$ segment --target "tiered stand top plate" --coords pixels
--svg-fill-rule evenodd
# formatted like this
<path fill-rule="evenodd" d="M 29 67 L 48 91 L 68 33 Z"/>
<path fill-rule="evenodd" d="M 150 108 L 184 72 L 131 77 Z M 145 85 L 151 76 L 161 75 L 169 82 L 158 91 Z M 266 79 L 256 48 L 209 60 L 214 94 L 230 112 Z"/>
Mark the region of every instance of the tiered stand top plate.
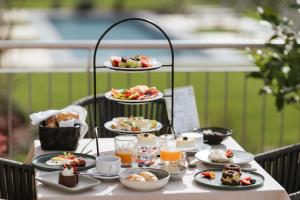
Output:
<path fill-rule="evenodd" d="M 122 71 L 133 72 L 144 71 L 148 71 L 158 69 L 162 66 L 162 63 L 155 61 L 152 62 L 152 67 L 147 67 L 141 68 L 143 67 L 137 68 L 132 68 L 116 67 L 112 66 L 111 61 L 106 61 L 105 63 L 104 61 L 104 66 L 110 69 L 115 70 Z"/>

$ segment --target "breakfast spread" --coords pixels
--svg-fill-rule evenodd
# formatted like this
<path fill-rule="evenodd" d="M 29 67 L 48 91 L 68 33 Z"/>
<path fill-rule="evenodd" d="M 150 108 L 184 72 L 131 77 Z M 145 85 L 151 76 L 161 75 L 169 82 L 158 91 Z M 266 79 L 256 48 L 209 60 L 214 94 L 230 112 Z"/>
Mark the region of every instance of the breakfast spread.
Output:
<path fill-rule="evenodd" d="M 64 126 L 68 121 L 72 120 L 79 120 L 79 115 L 75 112 L 63 112 L 59 113 L 46 119 L 46 126 L 50 128 L 55 128 Z M 74 125 L 74 121 L 73 121 L 73 125 Z"/>
<path fill-rule="evenodd" d="M 148 68 L 153 66 L 153 59 L 150 58 L 150 57 L 142 55 L 135 55 L 137 56 L 129 57 L 123 57 L 115 56 L 111 57 L 110 62 L 111 60 L 111 64 L 113 67 L 126 68 Z"/>
<path fill-rule="evenodd" d="M 126 177 L 127 180 L 132 181 L 148 182 L 154 182 L 158 180 L 158 178 L 153 173 L 145 171 L 144 171 L 137 174 L 132 174 Z"/>
<path fill-rule="evenodd" d="M 176 140 L 176 147 L 179 148 L 194 148 L 196 143 L 196 142 L 194 138 L 190 138 L 190 137 L 185 136 L 183 137 L 178 137 Z"/>
<path fill-rule="evenodd" d="M 212 162 L 216 162 L 221 163 L 231 162 L 232 159 L 234 155 L 232 151 L 232 150 L 229 149 L 226 151 L 219 149 L 213 149 L 215 150 L 211 150 L 208 156 L 208 157 Z"/>
<path fill-rule="evenodd" d="M 111 92 L 112 97 L 117 99 L 124 100 L 139 100 L 152 99 L 156 97 L 158 94 L 159 92 L 160 91 L 155 88 L 157 87 L 149 87 L 145 85 L 137 85 L 137 86 L 127 89 L 112 89 Z"/>
<path fill-rule="evenodd" d="M 133 132 L 148 131 L 156 128 L 158 124 L 156 120 L 145 119 L 142 117 L 135 117 L 131 116 L 129 117 L 121 117 L 113 118 L 111 125 L 111 128 L 116 130 L 123 131 L 131 131 Z"/>
<path fill-rule="evenodd" d="M 65 165 L 69 165 L 79 167 L 84 167 L 86 165 L 86 161 L 82 158 L 70 153 L 64 152 L 64 154 L 62 155 L 58 155 L 54 157 L 53 157 L 47 161 L 46 162 L 47 165 L 60 166 Z"/>
<path fill-rule="evenodd" d="M 58 183 L 65 186 L 70 187 L 75 187 L 78 183 L 78 174 L 76 170 L 76 167 L 68 165 L 64 165 L 63 171 L 59 173 L 59 178 Z"/>

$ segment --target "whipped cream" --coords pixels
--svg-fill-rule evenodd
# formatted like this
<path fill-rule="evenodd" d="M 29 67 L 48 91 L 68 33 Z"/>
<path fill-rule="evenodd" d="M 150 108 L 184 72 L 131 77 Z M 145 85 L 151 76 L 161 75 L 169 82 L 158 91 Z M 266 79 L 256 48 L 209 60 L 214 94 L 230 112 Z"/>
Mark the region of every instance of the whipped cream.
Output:
<path fill-rule="evenodd" d="M 220 163 L 226 162 L 230 162 L 231 160 L 231 158 L 227 158 L 225 154 L 226 152 L 220 149 L 214 149 L 216 150 L 211 150 L 208 156 L 209 159 L 214 162 L 222 162 Z"/>
<path fill-rule="evenodd" d="M 69 167 L 65 167 L 62 172 L 62 175 L 65 176 L 74 176 L 74 168 L 73 167 L 67 168 Z"/>

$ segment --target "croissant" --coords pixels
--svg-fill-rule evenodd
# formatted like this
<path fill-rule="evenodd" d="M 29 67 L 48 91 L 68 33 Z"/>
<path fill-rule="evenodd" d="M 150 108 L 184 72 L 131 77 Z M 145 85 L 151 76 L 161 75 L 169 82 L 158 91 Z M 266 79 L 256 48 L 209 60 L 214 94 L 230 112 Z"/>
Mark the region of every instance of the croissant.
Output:
<path fill-rule="evenodd" d="M 139 174 L 139 175 L 143 177 L 147 182 L 154 182 L 158 180 L 158 179 L 153 173 L 145 171 L 144 171 Z"/>
<path fill-rule="evenodd" d="M 144 177 L 137 174 L 132 174 L 126 177 L 126 179 L 130 181 L 136 181 L 145 182 L 145 181 Z"/>

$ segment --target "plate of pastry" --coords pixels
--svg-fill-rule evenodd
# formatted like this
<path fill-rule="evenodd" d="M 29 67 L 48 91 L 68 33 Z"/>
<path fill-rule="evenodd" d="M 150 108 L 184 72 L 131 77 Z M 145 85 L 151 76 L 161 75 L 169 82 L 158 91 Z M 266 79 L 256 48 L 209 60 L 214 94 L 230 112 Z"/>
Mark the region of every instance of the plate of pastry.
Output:
<path fill-rule="evenodd" d="M 109 61 L 104 62 L 104 66 L 111 69 L 115 70 L 126 71 L 145 71 L 157 69 L 161 67 L 162 65 L 161 63 L 156 61 L 156 59 L 143 55 L 135 55 L 137 56 L 128 57 L 112 56 Z"/>
<path fill-rule="evenodd" d="M 33 166 L 37 168 L 38 169 L 45 171 L 55 171 L 62 170 L 64 166 L 65 165 L 69 165 L 74 166 L 80 171 L 89 169 L 94 167 L 95 165 L 95 157 L 90 155 L 78 153 L 62 152 L 57 152 L 55 153 L 45 154 L 38 156 L 34 157 L 32 161 Z"/>
<path fill-rule="evenodd" d="M 158 131 L 162 128 L 162 124 L 159 122 L 155 120 L 146 119 L 143 117 L 135 117 L 131 116 L 129 117 L 121 117 L 113 118 L 112 120 L 105 123 L 104 126 L 107 130 L 114 132 L 123 133 L 127 134 L 130 133 L 137 133 L 135 134 L 141 133 L 145 133 Z"/>
<path fill-rule="evenodd" d="M 241 190 L 250 189 L 262 186 L 264 183 L 264 177 L 260 174 L 256 172 L 245 171 L 241 170 L 240 166 L 235 164 L 226 164 L 223 169 L 210 169 L 201 171 L 195 174 L 194 178 L 197 183 L 210 188 L 226 190 Z"/>
<path fill-rule="evenodd" d="M 167 171 L 159 169 L 151 168 L 131 168 L 125 170 L 119 174 L 120 178 L 120 182 L 126 187 L 132 189 L 140 191 L 149 191 L 158 189 L 163 187 L 168 183 L 170 178 L 170 174 Z"/>
<path fill-rule="evenodd" d="M 69 166 L 65 166 L 61 172 L 57 171 L 50 172 L 38 175 L 35 179 L 46 185 L 48 185 L 55 188 L 69 192 L 77 192 L 82 191 L 95 186 L 101 183 L 100 181 L 94 178 L 92 178 L 88 176 L 84 176 L 78 175 L 77 170 L 76 172 L 76 167 Z"/>
<path fill-rule="evenodd" d="M 196 153 L 195 156 L 197 159 L 205 163 L 213 165 L 225 165 L 230 163 L 235 164 L 239 164 L 239 165 L 248 163 L 254 160 L 254 155 L 248 152 L 237 150 L 233 150 L 229 149 L 225 150 L 221 149 L 211 149 L 209 150 L 203 150 Z"/>
<path fill-rule="evenodd" d="M 142 103 L 146 102 L 153 101 L 160 99 L 164 96 L 163 95 L 156 87 L 149 87 L 145 85 L 139 85 L 126 89 L 117 89 L 113 88 L 112 90 L 106 93 L 105 92 L 105 97 L 110 100 L 115 101 L 126 103 Z"/>

